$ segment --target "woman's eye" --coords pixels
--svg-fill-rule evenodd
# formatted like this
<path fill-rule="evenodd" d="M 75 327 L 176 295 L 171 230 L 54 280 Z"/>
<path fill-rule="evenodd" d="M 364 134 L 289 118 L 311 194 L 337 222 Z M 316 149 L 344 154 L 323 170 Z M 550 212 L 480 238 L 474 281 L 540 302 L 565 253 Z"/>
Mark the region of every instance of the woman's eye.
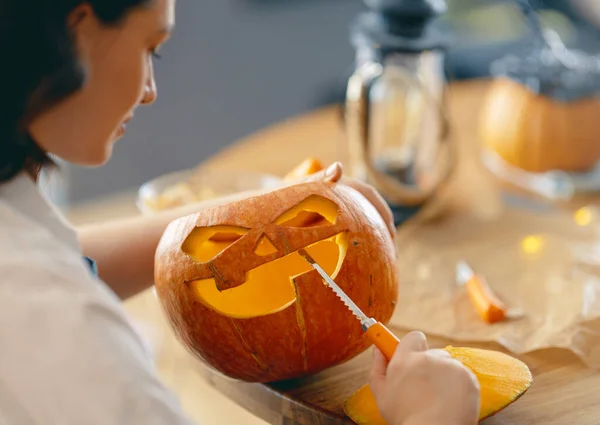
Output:
<path fill-rule="evenodd" d="M 157 51 L 154 49 L 150 51 L 151 55 L 154 59 L 161 59 L 161 55 L 159 55 Z"/>

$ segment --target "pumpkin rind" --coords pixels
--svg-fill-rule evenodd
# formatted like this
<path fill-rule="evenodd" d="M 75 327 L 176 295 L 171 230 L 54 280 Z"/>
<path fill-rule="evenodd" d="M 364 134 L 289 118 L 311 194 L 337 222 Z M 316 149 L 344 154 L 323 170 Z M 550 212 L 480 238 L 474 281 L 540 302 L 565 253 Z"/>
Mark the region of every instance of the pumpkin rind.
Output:
<path fill-rule="evenodd" d="M 385 324 L 392 316 L 398 292 L 394 245 L 385 224 L 373 206 L 359 193 L 348 186 L 322 182 L 312 182 L 287 187 L 265 194 L 214 208 L 176 220 L 167 227 L 156 251 L 155 268 L 155 282 L 158 299 L 175 334 L 184 346 L 218 372 L 235 379 L 254 382 L 267 382 L 295 378 L 313 373 L 349 360 L 371 346 L 358 322 L 314 270 L 298 275 L 293 282 L 297 295 L 294 303 L 275 313 L 245 318 L 228 317 L 196 299 L 188 283 L 201 279 L 213 278 L 221 290 L 234 289 L 245 282 L 246 271 L 295 253 L 299 249 L 339 234 L 344 234 L 347 242 L 342 264 L 334 279 L 365 312 Z M 198 262 L 181 250 L 183 245 L 195 227 L 227 226 L 248 229 L 244 235 L 207 262 Z M 274 223 L 275 219 L 312 195 L 331 201 L 337 206 L 338 212 L 335 222 L 302 227 L 300 222 L 291 223 L 300 227 L 284 227 Z M 254 251 L 264 234 L 279 251 L 264 255 Z"/>

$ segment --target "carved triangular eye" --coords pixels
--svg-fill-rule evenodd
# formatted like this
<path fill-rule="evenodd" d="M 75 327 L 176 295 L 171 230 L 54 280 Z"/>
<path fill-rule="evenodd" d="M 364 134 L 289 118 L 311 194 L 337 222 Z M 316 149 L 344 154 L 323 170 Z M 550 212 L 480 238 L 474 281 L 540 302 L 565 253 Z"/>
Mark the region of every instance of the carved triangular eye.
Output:
<path fill-rule="evenodd" d="M 219 225 L 221 226 L 203 227 L 197 227 L 192 230 L 182 245 L 182 251 L 194 260 L 200 262 L 207 262 L 211 260 L 247 233 L 249 229 L 235 226 Z"/>
<path fill-rule="evenodd" d="M 281 215 L 275 220 L 275 224 L 286 227 L 310 227 L 335 224 L 337 220 L 338 210 L 338 206 L 330 200 L 317 195 L 312 195 L 307 198 Z"/>
<path fill-rule="evenodd" d="M 260 256 L 266 256 L 278 252 L 278 250 L 272 242 L 267 236 L 263 234 L 260 238 L 254 250 L 255 253 Z"/>

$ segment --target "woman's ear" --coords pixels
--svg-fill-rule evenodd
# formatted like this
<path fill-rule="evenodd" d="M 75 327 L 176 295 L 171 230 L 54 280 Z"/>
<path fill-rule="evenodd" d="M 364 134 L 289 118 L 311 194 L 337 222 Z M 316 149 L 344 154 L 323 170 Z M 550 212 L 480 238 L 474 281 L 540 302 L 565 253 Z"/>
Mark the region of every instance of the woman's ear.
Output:
<path fill-rule="evenodd" d="M 77 6 L 74 10 L 70 12 L 67 18 L 67 24 L 70 29 L 75 31 L 87 19 L 91 18 L 95 18 L 93 10 L 89 3 L 82 3 Z"/>
<path fill-rule="evenodd" d="M 67 25 L 74 38 L 74 42 L 76 46 L 78 57 L 81 64 L 85 64 L 93 54 L 93 50 L 98 41 L 98 38 L 102 31 L 102 26 L 95 12 L 89 3 L 83 2 L 71 11 L 67 17 Z"/>

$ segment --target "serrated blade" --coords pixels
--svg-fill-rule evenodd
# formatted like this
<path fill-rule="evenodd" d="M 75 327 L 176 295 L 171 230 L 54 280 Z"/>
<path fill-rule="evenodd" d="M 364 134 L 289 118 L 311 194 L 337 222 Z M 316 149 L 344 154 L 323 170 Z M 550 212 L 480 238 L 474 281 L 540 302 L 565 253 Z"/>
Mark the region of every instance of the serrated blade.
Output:
<path fill-rule="evenodd" d="M 363 326 L 365 326 L 370 322 L 369 319 L 361 310 L 333 280 L 321 267 L 306 251 L 305 249 L 300 249 L 298 252 L 301 256 L 305 258 L 308 263 L 318 272 L 325 282 L 342 301 L 353 314 L 360 321 Z"/>
<path fill-rule="evenodd" d="M 474 273 L 470 266 L 464 261 L 459 261 L 456 266 L 456 280 L 459 285 L 465 285 L 468 281 L 474 277 Z"/>

